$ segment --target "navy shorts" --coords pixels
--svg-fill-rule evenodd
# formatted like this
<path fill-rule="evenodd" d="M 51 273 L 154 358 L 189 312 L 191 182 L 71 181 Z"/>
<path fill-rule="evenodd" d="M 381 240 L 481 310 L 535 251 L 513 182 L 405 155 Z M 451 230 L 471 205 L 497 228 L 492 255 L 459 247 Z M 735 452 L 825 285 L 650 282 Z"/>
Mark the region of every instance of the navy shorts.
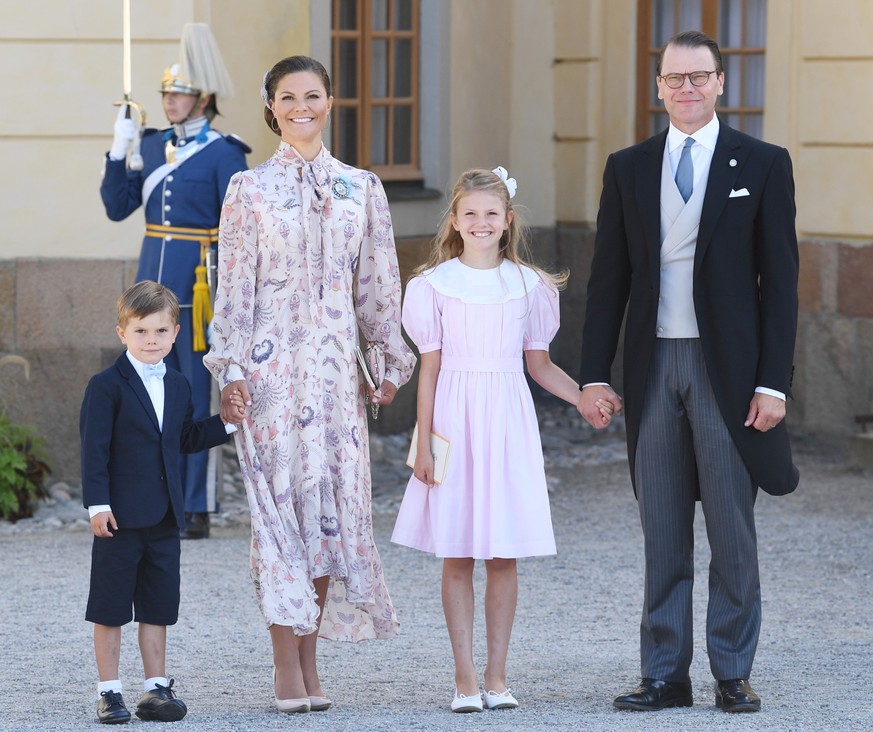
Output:
<path fill-rule="evenodd" d="M 116 530 L 112 537 L 103 538 L 95 536 L 93 540 L 90 589 L 85 617 L 87 621 L 113 627 L 125 625 L 133 619 L 146 624 L 166 626 L 177 623 L 180 598 L 180 557 L 181 551 L 180 532 L 172 513 L 169 511 L 161 523 L 152 527 Z"/>

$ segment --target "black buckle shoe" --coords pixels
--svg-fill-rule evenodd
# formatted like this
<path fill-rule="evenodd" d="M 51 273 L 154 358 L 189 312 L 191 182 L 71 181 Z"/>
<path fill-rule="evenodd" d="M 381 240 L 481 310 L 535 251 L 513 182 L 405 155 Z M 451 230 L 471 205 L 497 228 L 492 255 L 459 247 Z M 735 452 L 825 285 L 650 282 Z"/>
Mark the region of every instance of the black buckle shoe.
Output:
<path fill-rule="evenodd" d="M 209 538 L 210 528 L 210 519 L 208 513 L 185 513 L 185 525 L 180 534 L 180 539 L 204 539 Z"/>
<path fill-rule="evenodd" d="M 130 720 L 131 715 L 125 704 L 121 693 L 112 691 L 100 692 L 100 697 L 97 708 L 97 715 L 99 723 L 108 724 L 121 724 L 126 723 Z"/>
<path fill-rule="evenodd" d="M 717 680 L 715 699 L 716 706 L 726 712 L 735 713 L 760 711 L 761 705 L 760 697 L 753 691 L 748 681 L 744 679 Z"/>
<path fill-rule="evenodd" d="M 614 700 L 613 705 L 616 709 L 636 711 L 656 711 L 671 707 L 690 707 L 693 703 L 691 684 L 687 682 L 674 682 L 647 678 L 643 678 L 639 686 L 631 692 L 617 696 Z"/>
<path fill-rule="evenodd" d="M 144 692 L 138 701 L 135 713 L 138 718 L 145 721 L 155 721 L 170 722 L 182 720 L 187 712 L 187 707 L 183 701 L 177 698 L 172 689 L 175 679 L 170 679 L 168 686 L 156 685 L 156 689 Z"/>

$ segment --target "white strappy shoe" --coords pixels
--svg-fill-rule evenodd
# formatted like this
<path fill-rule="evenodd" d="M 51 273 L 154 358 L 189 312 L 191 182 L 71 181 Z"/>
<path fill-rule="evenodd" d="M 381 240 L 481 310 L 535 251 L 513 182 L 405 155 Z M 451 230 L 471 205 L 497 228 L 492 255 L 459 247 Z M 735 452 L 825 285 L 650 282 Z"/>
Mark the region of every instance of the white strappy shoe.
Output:
<path fill-rule="evenodd" d="M 519 706 L 518 702 L 514 697 L 509 689 L 501 693 L 486 690 L 484 693 L 485 706 L 490 710 L 507 709 L 516 708 Z"/>
<path fill-rule="evenodd" d="M 474 696 L 468 696 L 458 693 L 456 688 L 454 698 L 451 704 L 451 708 L 452 712 L 460 713 L 483 712 L 483 703 L 481 693 Z"/>

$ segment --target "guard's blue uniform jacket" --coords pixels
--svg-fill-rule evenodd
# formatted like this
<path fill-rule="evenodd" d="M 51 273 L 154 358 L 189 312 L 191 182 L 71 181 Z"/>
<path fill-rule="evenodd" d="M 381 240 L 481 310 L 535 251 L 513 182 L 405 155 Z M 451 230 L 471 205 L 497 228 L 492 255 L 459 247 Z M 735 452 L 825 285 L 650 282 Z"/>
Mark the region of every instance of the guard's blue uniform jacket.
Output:
<path fill-rule="evenodd" d="M 232 175 L 247 168 L 245 155 L 251 149 L 238 138 L 209 132 L 213 140 L 199 148 L 155 183 L 144 205 L 147 230 L 141 251 L 136 281 L 150 279 L 165 285 L 176 294 L 182 307 L 180 314 L 180 331 L 173 349 L 166 360 L 168 365 L 182 372 L 191 383 L 195 419 L 207 418 L 210 413 L 211 376 L 202 363 L 203 352 L 193 352 L 193 341 L 191 306 L 196 267 L 201 263 L 201 240 L 208 239 L 215 250 L 221 209 L 227 186 Z M 113 221 L 122 221 L 143 204 L 143 185 L 151 174 L 166 163 L 165 144 L 168 137 L 176 146 L 180 157 L 188 145 L 199 144 L 194 140 L 177 139 L 174 130 L 145 129 L 143 133 L 141 151 L 144 165 L 141 171 L 127 171 L 125 161 L 107 159 L 100 191 L 107 215 Z M 207 452 L 183 456 L 182 477 L 186 512 L 200 514 L 214 509 L 214 493 L 207 494 Z M 182 232 L 178 229 L 191 229 L 195 232 Z"/>

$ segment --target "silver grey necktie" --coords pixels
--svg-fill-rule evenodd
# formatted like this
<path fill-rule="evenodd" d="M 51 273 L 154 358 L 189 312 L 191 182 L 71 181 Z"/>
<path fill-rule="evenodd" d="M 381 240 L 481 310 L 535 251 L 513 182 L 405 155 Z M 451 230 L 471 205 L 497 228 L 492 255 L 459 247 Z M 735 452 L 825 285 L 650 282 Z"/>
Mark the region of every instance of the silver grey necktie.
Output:
<path fill-rule="evenodd" d="M 691 195 L 693 190 L 693 165 L 690 152 L 691 147 L 695 140 L 691 137 L 687 137 L 685 141 L 676 172 L 675 179 L 677 187 L 685 202 L 687 202 Z"/>

